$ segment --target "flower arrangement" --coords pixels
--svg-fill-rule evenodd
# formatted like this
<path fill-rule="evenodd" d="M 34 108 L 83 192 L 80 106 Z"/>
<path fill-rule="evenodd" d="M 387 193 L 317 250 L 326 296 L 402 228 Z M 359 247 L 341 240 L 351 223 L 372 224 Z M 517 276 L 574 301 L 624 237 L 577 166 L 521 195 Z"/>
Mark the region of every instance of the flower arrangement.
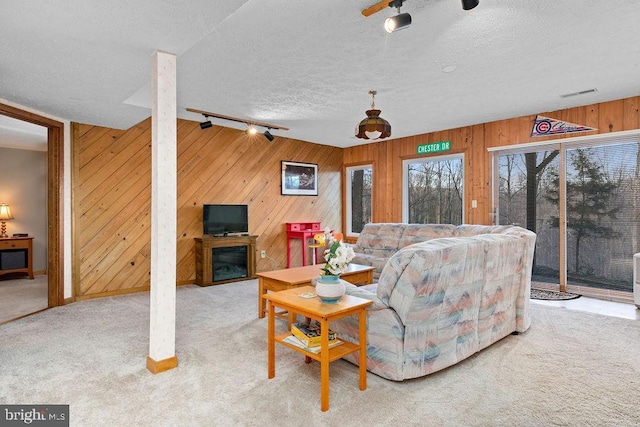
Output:
<path fill-rule="evenodd" d="M 342 240 L 337 240 L 329 229 L 325 229 L 325 245 L 326 249 L 324 253 L 324 258 L 326 262 L 325 266 L 322 270 L 322 275 L 339 275 L 345 272 L 348 266 L 348 265 L 355 256 L 353 249 L 345 244 Z"/>

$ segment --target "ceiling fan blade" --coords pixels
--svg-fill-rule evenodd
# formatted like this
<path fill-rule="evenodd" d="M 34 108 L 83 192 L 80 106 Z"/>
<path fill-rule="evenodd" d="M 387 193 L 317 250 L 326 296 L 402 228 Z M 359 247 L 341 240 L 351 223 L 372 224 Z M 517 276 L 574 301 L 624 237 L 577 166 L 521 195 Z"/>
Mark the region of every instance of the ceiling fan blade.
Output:
<path fill-rule="evenodd" d="M 384 0 L 367 8 L 360 13 L 366 17 L 367 17 L 376 13 L 380 11 L 389 6 L 389 4 L 394 0 Z"/>

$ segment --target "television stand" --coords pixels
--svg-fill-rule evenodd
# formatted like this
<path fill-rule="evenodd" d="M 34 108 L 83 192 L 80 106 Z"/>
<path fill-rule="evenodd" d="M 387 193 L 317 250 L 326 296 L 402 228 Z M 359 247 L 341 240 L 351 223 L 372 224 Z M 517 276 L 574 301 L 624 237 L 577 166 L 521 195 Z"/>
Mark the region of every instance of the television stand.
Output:
<path fill-rule="evenodd" d="M 207 235 L 200 238 L 194 238 L 196 245 L 196 284 L 200 286 L 208 286 L 256 278 L 256 241 L 258 236 L 246 235 L 238 235 L 241 233 L 234 233 L 234 235 L 221 236 Z"/>

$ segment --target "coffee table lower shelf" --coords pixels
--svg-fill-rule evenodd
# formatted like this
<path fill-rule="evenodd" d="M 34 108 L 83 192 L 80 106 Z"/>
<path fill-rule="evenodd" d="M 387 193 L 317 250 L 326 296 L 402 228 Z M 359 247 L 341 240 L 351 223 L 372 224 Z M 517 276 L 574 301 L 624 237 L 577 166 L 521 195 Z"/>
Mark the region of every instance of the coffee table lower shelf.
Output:
<path fill-rule="evenodd" d="M 356 344 L 343 340 L 341 345 L 329 348 L 329 362 L 333 362 L 359 350 L 360 346 Z M 315 353 L 307 351 L 304 349 L 288 343 L 284 339 L 293 334 L 287 332 L 274 337 L 275 341 L 285 346 L 297 351 L 314 360 L 321 361 L 321 352 Z"/>

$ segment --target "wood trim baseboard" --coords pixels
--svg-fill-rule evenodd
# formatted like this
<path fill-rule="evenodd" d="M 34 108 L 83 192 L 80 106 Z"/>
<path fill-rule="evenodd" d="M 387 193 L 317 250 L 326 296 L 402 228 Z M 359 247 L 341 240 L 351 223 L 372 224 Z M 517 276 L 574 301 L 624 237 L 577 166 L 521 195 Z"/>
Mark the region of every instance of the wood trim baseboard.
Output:
<path fill-rule="evenodd" d="M 112 291 L 83 295 L 76 295 L 75 298 L 76 301 L 80 301 L 98 298 L 129 294 L 134 293 L 143 292 L 147 292 L 150 290 L 150 286 L 146 285 L 148 286 L 144 286 L 133 288 L 123 289 Z"/>
<path fill-rule="evenodd" d="M 178 365 L 178 360 L 176 355 L 170 358 L 158 361 L 154 360 L 149 356 L 147 356 L 146 363 L 146 367 L 151 373 L 156 374 L 172 369 L 176 368 Z"/>
<path fill-rule="evenodd" d="M 77 295 L 74 297 L 72 297 L 73 301 L 80 301 L 98 298 L 130 294 L 132 293 L 147 292 L 151 290 L 149 285 L 139 287 L 117 290 L 92 294 L 82 295 Z M 181 280 L 177 282 L 176 286 L 194 285 L 195 284 L 193 280 Z M 244 280 L 248 280 L 256 277 L 244 279 Z"/>

